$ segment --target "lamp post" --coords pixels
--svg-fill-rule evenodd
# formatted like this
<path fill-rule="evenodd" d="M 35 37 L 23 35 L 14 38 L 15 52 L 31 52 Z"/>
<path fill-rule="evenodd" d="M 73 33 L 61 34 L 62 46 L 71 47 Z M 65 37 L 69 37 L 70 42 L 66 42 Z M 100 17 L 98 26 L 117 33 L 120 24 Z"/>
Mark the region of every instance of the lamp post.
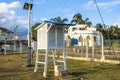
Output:
<path fill-rule="evenodd" d="M 28 55 L 27 62 L 27 66 L 31 66 L 32 64 L 32 58 L 31 45 L 31 38 L 30 25 L 30 14 L 33 4 L 30 3 L 30 0 L 29 1 L 29 2 L 24 4 L 23 10 L 24 9 L 28 10 Z"/>
<path fill-rule="evenodd" d="M 14 51 L 16 51 L 16 41 L 18 38 L 16 34 L 16 28 L 19 26 L 15 26 L 14 29 L 14 39 L 13 37 L 14 43 Z"/>
<path fill-rule="evenodd" d="M 5 44 L 4 49 L 5 53 L 4 51 L 5 55 L 7 54 L 6 51 L 6 42 L 7 38 L 5 36 Z"/>

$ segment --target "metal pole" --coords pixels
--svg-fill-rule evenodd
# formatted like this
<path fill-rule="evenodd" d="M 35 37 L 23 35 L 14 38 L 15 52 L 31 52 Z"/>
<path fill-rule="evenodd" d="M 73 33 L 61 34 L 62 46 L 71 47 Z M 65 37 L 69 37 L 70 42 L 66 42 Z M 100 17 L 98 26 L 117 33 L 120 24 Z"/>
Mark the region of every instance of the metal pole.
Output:
<path fill-rule="evenodd" d="M 31 13 L 30 4 L 30 0 L 29 0 L 29 4 L 28 15 L 28 55 L 27 66 L 31 66 L 32 64 L 32 59 L 31 46 L 31 39 L 30 26 L 30 11 Z"/>
<path fill-rule="evenodd" d="M 16 28 L 19 26 L 15 26 L 14 29 L 14 51 L 16 51 L 16 41 L 18 38 L 17 34 L 16 33 Z"/>
<path fill-rule="evenodd" d="M 19 45 L 20 47 L 19 48 L 21 58 L 22 56 L 22 43 L 23 42 L 19 41 Z"/>
<path fill-rule="evenodd" d="M 6 42 L 7 38 L 5 36 L 5 44 L 4 48 L 5 52 L 5 56 L 7 54 L 6 51 Z"/>
<path fill-rule="evenodd" d="M 102 39 L 102 51 L 101 62 L 104 62 L 105 61 L 104 50 L 104 45 L 103 40 L 103 36 L 101 32 L 99 32 Z"/>
<path fill-rule="evenodd" d="M 15 26 L 14 29 L 14 51 L 16 51 L 16 27 L 18 26 Z"/>

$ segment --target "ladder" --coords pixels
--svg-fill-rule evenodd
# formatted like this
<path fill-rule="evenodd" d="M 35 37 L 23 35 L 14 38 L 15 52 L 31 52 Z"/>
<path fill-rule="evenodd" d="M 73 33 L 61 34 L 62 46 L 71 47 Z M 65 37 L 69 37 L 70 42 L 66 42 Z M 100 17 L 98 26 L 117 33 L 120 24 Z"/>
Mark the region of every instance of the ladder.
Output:
<path fill-rule="evenodd" d="M 64 66 L 63 64 L 65 72 L 66 70 L 66 56 L 65 49 L 62 49 L 63 56 L 63 60 L 57 60 L 56 57 L 56 50 L 58 49 L 46 49 L 45 59 L 44 63 L 43 61 L 40 61 L 39 56 L 38 49 L 36 55 L 35 67 L 34 72 L 36 72 L 38 68 L 38 64 L 44 64 L 44 69 L 43 76 L 46 77 L 47 77 L 48 67 L 48 62 L 49 62 L 53 61 L 54 65 L 54 69 L 56 65 L 56 62 L 63 62 Z M 50 59 L 48 58 L 49 54 L 49 50 L 52 50 L 53 58 L 54 59 Z"/>

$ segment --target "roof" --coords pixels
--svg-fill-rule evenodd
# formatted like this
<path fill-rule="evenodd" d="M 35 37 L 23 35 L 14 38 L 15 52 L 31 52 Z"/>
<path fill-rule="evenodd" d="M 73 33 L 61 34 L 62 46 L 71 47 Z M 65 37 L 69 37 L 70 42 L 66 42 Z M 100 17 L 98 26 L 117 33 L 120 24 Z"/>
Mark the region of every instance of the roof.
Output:
<path fill-rule="evenodd" d="M 12 33 L 13 33 L 13 32 L 5 28 L 1 27 L 0 26 L 0 30 L 7 33 L 7 32 Z"/>
<path fill-rule="evenodd" d="M 49 24 L 55 25 L 59 25 L 65 27 L 63 26 L 67 27 L 71 26 L 75 26 L 77 24 L 69 24 L 57 22 L 49 21 L 45 21 L 37 27 L 34 29 L 37 30 L 38 29 L 46 23 Z"/>
<path fill-rule="evenodd" d="M 58 25 L 65 26 L 75 26 L 77 24 L 69 24 L 57 22 L 49 21 L 44 21 L 45 23 L 50 24 Z"/>

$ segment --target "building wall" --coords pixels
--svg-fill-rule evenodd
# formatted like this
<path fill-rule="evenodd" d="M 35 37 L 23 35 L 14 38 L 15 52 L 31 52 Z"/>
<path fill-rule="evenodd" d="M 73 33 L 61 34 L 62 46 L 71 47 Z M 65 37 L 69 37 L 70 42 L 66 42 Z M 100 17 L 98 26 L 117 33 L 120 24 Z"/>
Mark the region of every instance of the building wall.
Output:
<path fill-rule="evenodd" d="M 45 40 L 47 40 L 47 36 L 45 35 L 47 35 L 46 30 L 47 32 L 47 25 L 43 25 L 42 27 L 37 30 L 37 41 L 38 43 L 37 48 L 40 49 L 46 49 L 47 45 L 47 41 Z"/>
<path fill-rule="evenodd" d="M 37 35 L 38 49 L 48 49 L 46 48 L 51 49 L 63 49 L 64 47 L 64 27 L 59 25 L 52 25 L 45 23 L 47 24 L 45 24 L 41 26 L 40 27 L 37 31 Z"/>

